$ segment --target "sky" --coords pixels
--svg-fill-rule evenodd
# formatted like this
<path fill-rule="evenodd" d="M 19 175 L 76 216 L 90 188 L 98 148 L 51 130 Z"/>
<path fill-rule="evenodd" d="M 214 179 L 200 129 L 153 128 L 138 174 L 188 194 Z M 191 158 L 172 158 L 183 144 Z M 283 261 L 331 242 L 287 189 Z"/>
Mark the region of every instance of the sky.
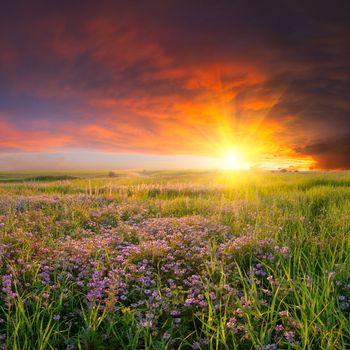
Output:
<path fill-rule="evenodd" d="M 66 1 L 12 1 L 2 2 L 0 19 L 0 170 L 159 168 L 226 168 L 350 169 L 350 1 L 321 1 L 259 1 L 153 0 L 137 1 Z"/>

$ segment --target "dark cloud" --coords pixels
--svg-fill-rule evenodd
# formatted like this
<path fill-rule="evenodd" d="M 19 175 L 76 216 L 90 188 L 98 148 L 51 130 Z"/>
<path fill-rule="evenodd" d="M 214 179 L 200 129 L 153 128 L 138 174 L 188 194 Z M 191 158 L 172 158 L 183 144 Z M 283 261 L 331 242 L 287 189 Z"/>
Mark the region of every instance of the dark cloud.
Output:
<path fill-rule="evenodd" d="M 323 169 L 350 169 L 350 134 L 348 134 L 334 139 L 328 139 L 324 141 L 317 143 L 308 145 L 300 149 L 297 149 L 298 152 L 304 154 L 312 155 L 317 161 L 316 167 Z"/>

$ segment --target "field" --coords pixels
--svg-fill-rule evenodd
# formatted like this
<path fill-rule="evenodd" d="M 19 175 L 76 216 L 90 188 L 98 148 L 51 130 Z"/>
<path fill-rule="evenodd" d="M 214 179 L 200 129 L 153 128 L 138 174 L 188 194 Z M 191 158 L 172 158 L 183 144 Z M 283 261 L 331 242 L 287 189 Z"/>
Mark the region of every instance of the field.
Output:
<path fill-rule="evenodd" d="M 350 239 L 350 172 L 304 173 L 272 173 L 162 172 L 118 173 L 107 176 L 107 172 L 88 174 L 20 174 L 0 173 L 0 260 L 2 288 L 0 292 L 0 349 L 7 349 L 317 349 L 350 349 Z"/>

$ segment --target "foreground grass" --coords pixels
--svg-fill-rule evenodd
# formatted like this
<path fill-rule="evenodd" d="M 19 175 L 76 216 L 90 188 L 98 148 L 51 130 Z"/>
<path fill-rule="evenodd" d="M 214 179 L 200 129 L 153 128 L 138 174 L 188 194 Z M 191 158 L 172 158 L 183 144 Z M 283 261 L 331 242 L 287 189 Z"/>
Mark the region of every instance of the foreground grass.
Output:
<path fill-rule="evenodd" d="M 93 177 L 76 173 L 60 179 L 44 178 L 55 174 L 11 174 L 11 182 L 9 175 L 3 174 L 4 181 L 0 186 L 0 258 L 2 288 L 0 306 L 0 347 L 11 349 L 328 349 L 350 349 L 349 299 L 350 295 L 350 174 L 346 172 L 290 174 L 244 173 L 157 172 L 128 175 L 124 173 L 115 178 Z"/>

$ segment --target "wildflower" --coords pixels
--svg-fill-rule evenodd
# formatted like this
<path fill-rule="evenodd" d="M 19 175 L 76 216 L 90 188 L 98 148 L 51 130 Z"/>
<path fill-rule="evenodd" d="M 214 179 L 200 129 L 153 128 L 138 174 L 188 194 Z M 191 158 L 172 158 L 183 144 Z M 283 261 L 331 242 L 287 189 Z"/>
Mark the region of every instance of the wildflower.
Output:
<path fill-rule="evenodd" d="M 14 300 L 17 296 L 16 293 L 12 291 L 12 276 L 13 275 L 10 274 L 2 276 L 2 290 L 6 295 L 7 305 L 13 298 Z"/>
<path fill-rule="evenodd" d="M 196 302 L 195 298 L 191 297 L 189 299 L 188 297 L 185 301 L 185 305 L 188 306 L 195 304 Z"/>
<path fill-rule="evenodd" d="M 272 262 L 275 260 L 275 256 L 272 254 L 268 254 L 267 257 L 268 260 Z"/>
<path fill-rule="evenodd" d="M 240 318 L 241 317 L 243 316 L 243 311 L 239 308 L 236 309 L 236 312 Z"/>
<path fill-rule="evenodd" d="M 148 328 L 152 327 L 153 324 L 151 320 L 143 320 L 141 323 L 141 324 L 144 328 Z"/>
<path fill-rule="evenodd" d="M 283 326 L 281 325 L 276 325 L 275 330 L 277 332 L 281 332 L 283 330 Z"/>
<path fill-rule="evenodd" d="M 277 345 L 275 344 L 267 344 L 266 346 L 262 346 L 258 345 L 258 350 L 275 350 L 277 349 Z"/>
<path fill-rule="evenodd" d="M 281 249 L 282 254 L 288 254 L 289 250 L 289 248 L 285 246 L 282 246 Z"/>
<path fill-rule="evenodd" d="M 289 343 L 290 341 L 290 343 L 294 341 L 295 333 L 292 331 L 288 331 L 284 333 L 284 336 Z"/>
<path fill-rule="evenodd" d="M 176 310 L 172 310 L 170 313 L 171 316 L 176 317 L 180 316 L 181 312 L 180 314 L 180 311 Z"/>
<path fill-rule="evenodd" d="M 170 334 L 167 330 L 166 333 L 165 331 L 162 338 L 165 339 L 169 339 L 171 335 Z"/>
<path fill-rule="evenodd" d="M 233 328 L 235 324 L 237 321 L 238 320 L 234 317 L 233 317 L 229 319 L 226 324 L 228 328 Z"/>
<path fill-rule="evenodd" d="M 288 323 L 293 327 L 300 328 L 300 325 L 298 321 L 292 318 L 290 319 L 289 319 Z"/>
<path fill-rule="evenodd" d="M 349 307 L 349 303 L 345 302 L 341 302 L 343 303 L 340 303 L 340 307 L 342 311 L 347 310 Z"/>

